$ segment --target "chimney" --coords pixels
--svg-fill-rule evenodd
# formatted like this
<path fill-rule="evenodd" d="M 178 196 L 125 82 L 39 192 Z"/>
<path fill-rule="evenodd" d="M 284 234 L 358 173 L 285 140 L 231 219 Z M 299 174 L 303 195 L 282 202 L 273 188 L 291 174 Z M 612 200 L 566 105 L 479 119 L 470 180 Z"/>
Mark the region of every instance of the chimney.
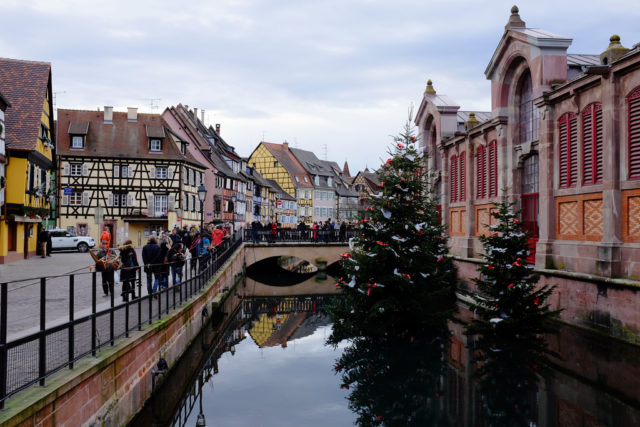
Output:
<path fill-rule="evenodd" d="M 221 132 L 220 125 L 221 124 L 216 124 L 215 127 L 216 131 L 220 136 L 220 130 Z"/>
<path fill-rule="evenodd" d="M 136 122 L 137 120 L 137 107 L 128 107 L 128 111 L 127 116 L 129 122 Z"/>
<path fill-rule="evenodd" d="M 201 111 L 201 120 L 204 125 L 205 119 L 205 111 L 203 108 Z"/>
<path fill-rule="evenodd" d="M 111 106 L 104 106 L 104 122 L 107 123 L 112 123 L 113 119 L 113 107 Z"/>
<path fill-rule="evenodd" d="M 198 108 L 194 108 L 193 112 L 194 114 L 194 118 L 197 122 L 198 118 Z"/>
<path fill-rule="evenodd" d="M 289 146 L 287 141 L 284 141 L 283 144 L 282 144 L 284 148 L 288 150 Z"/>

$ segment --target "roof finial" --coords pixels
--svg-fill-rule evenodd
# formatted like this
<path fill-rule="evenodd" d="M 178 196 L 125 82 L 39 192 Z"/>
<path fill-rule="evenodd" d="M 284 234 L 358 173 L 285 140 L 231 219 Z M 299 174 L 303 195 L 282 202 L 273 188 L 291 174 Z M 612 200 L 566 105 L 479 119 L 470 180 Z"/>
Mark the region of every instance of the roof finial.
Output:
<path fill-rule="evenodd" d="M 505 30 L 508 30 L 512 28 L 525 28 L 526 26 L 525 22 L 520 18 L 519 13 L 519 9 L 515 4 L 511 9 L 511 15 L 507 24 L 505 27 Z"/>
<path fill-rule="evenodd" d="M 470 112 L 467 120 L 464 125 L 466 130 L 468 130 L 476 126 L 480 123 L 477 119 L 475 115 L 475 112 Z"/>
<path fill-rule="evenodd" d="M 608 65 L 617 60 L 626 54 L 630 50 L 622 45 L 620 41 L 620 35 L 615 34 L 610 37 L 610 43 L 606 50 L 600 55 L 601 64 Z"/>
<path fill-rule="evenodd" d="M 434 89 L 432 81 L 429 79 L 427 82 L 427 86 L 425 90 L 425 94 L 431 95 L 435 95 L 436 93 L 435 89 Z"/>

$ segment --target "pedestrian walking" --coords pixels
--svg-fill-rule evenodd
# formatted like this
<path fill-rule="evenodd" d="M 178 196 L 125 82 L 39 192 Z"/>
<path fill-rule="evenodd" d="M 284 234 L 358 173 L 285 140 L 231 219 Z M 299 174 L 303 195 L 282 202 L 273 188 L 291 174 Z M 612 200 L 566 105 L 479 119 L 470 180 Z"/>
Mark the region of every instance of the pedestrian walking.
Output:
<path fill-rule="evenodd" d="M 155 282 L 154 281 L 154 264 L 157 260 L 159 258 L 161 249 L 157 242 L 156 238 L 152 236 L 149 239 L 147 244 L 143 247 L 142 252 L 142 258 L 147 279 L 147 290 L 149 295 L 151 295 L 155 286 L 157 289 L 157 284 L 159 279 L 156 275 Z"/>
<path fill-rule="evenodd" d="M 171 269 L 172 284 L 175 285 L 182 283 L 183 272 L 183 268 L 185 263 L 185 249 L 182 243 L 180 242 L 174 244 L 168 253 L 168 257 Z"/>
<path fill-rule="evenodd" d="M 136 273 L 139 266 L 137 255 L 131 240 L 126 240 L 124 244 L 120 249 L 120 258 L 122 265 L 120 274 L 120 278 L 122 282 L 122 300 L 125 302 L 129 301 L 129 297 L 135 300 L 135 285 Z"/>
<path fill-rule="evenodd" d="M 43 259 L 44 258 L 46 257 L 47 247 L 47 243 L 48 239 L 47 236 L 47 232 L 44 228 L 40 228 L 40 232 L 38 234 L 38 245 L 39 253 Z"/>

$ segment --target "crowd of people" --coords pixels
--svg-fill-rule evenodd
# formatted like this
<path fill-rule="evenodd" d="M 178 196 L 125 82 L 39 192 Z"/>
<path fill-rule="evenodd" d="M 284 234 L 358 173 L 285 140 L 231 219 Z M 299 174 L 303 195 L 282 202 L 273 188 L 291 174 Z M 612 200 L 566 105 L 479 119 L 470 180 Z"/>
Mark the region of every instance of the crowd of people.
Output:
<path fill-rule="evenodd" d="M 271 223 L 263 224 L 258 221 L 252 222 L 250 230 L 251 234 L 251 239 L 255 243 L 264 239 L 268 242 L 274 242 L 279 239 L 288 240 L 286 239 L 304 240 L 320 242 L 340 241 L 343 242 L 347 241 L 349 232 L 356 230 L 356 225 L 350 222 L 342 221 L 336 231 L 336 223 L 329 218 L 327 221 L 316 221 L 310 226 L 301 221 L 295 229 L 289 228 L 281 228 L 281 224 L 275 222 Z"/>
<path fill-rule="evenodd" d="M 147 291 L 149 295 L 157 293 L 159 289 L 166 289 L 169 285 L 169 276 L 173 285 L 182 283 L 185 272 L 185 265 L 189 265 L 191 275 L 204 271 L 208 266 L 210 259 L 225 247 L 230 235 L 229 230 L 221 225 L 209 225 L 201 230 L 196 227 L 174 227 L 170 233 L 163 231 L 159 233 L 153 232 L 142 249 L 142 266 L 147 278 Z M 105 226 L 104 230 L 100 237 L 100 247 L 97 253 L 92 255 L 96 261 L 96 269 L 101 272 L 103 292 L 105 297 L 113 294 L 116 276 L 118 272 L 122 287 L 121 295 L 124 302 L 136 298 L 135 291 L 136 272 L 140 265 L 136 251 L 130 239 L 116 250 L 112 247 L 109 229 Z"/>

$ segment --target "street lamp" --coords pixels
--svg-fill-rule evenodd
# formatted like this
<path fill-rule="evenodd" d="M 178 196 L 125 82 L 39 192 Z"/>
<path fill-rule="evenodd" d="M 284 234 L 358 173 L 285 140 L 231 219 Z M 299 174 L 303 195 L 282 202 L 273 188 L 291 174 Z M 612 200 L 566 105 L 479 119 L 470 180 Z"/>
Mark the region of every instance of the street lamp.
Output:
<path fill-rule="evenodd" d="M 202 232 L 204 228 L 204 203 L 206 196 L 207 190 L 204 184 L 200 184 L 197 191 L 198 195 L 198 199 L 200 200 L 201 220 L 201 224 L 200 231 Z"/>
<path fill-rule="evenodd" d="M 232 234 L 236 233 L 235 232 L 235 221 L 236 203 L 237 199 L 236 195 L 233 195 L 232 198 L 233 209 L 232 222 Z"/>

